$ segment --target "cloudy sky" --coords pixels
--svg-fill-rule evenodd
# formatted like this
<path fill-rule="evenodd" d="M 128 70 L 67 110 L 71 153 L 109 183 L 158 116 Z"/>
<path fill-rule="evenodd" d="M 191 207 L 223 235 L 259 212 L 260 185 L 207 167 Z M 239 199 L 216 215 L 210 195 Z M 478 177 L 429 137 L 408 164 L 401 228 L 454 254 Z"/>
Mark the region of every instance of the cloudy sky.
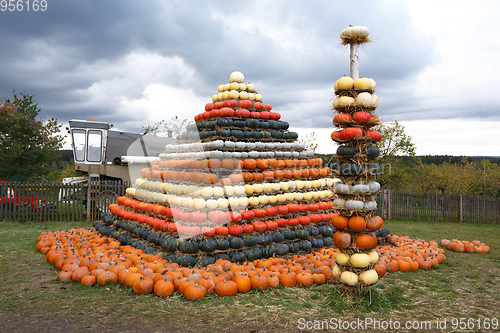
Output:
<path fill-rule="evenodd" d="M 62 0 L 47 0 L 47 11 L 0 11 L 0 97 L 12 98 L 12 90 L 33 94 L 41 109 L 40 119 L 55 117 L 66 127 L 69 119 L 90 119 L 112 122 L 120 130 L 140 132 L 142 126 L 175 116 L 190 118 L 201 112 L 220 84 L 227 82 L 232 71 L 238 70 L 244 73 L 246 82 L 252 82 L 263 97 L 301 136 L 314 131 L 320 145 L 319 152 L 333 153 L 336 146 L 330 139 L 333 114 L 330 108 L 334 82 L 349 71 L 349 50 L 340 44 L 339 33 L 350 24 L 367 26 L 374 41 L 360 51 L 360 75 L 377 80 L 378 112 L 383 121 L 397 120 L 403 123 L 416 146 L 418 155 L 436 154 L 500 156 L 500 101 L 498 90 L 500 47 L 498 36 L 500 5 L 499 1 L 329 1 L 325 0 L 303 1 L 192 1 Z"/>

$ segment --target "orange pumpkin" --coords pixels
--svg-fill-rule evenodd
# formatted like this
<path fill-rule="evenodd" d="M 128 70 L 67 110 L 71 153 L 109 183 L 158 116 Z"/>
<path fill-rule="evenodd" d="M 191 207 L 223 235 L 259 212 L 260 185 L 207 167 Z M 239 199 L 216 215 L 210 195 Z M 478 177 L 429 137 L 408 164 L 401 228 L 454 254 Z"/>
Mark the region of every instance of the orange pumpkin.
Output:
<path fill-rule="evenodd" d="M 190 285 L 185 289 L 183 294 L 186 299 L 194 301 L 203 298 L 207 295 L 207 291 L 205 287 L 195 284 L 191 284 L 193 285 Z"/>

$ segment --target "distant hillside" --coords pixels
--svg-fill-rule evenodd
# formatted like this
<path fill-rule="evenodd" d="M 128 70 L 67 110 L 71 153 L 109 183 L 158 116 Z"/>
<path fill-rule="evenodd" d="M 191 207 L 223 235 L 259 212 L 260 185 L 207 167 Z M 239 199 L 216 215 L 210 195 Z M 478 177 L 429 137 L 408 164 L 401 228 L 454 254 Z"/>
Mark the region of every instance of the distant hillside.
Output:
<path fill-rule="evenodd" d="M 432 155 L 427 155 L 425 156 L 418 156 L 421 160 L 423 164 L 431 164 L 440 165 L 444 163 L 454 164 L 459 163 L 464 159 L 466 159 L 470 162 L 482 160 L 487 159 L 492 163 L 500 165 L 500 157 L 480 156 L 460 156 L 438 155 L 430 156 Z M 404 160 L 410 159 L 409 157 L 404 156 L 400 157 Z"/>

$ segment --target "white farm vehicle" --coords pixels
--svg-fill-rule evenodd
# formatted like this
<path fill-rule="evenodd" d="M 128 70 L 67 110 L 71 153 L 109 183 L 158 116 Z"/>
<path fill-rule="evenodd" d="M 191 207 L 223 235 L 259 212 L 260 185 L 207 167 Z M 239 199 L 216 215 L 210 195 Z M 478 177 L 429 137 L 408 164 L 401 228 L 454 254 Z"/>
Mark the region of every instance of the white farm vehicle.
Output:
<path fill-rule="evenodd" d="M 122 195 L 124 191 L 121 184 L 130 182 L 140 176 L 140 170 L 153 161 L 159 159 L 159 155 L 163 153 L 167 144 L 175 144 L 176 139 L 112 130 L 113 125 L 105 122 L 78 120 L 70 120 L 68 129 L 72 142 L 72 146 L 76 170 L 83 174 L 79 177 L 65 178 L 62 184 L 83 184 L 83 193 L 77 193 L 69 186 L 61 191 L 60 200 L 80 200 L 87 206 L 87 219 L 89 219 L 91 210 L 105 212 L 109 204 L 115 202 L 118 195 Z"/>

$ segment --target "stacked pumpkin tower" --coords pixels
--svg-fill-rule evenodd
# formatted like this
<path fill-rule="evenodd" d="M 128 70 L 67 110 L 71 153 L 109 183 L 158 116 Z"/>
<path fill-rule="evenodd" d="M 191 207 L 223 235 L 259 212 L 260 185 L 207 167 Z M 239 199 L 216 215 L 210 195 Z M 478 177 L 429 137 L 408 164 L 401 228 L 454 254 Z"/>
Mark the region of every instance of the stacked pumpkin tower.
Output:
<path fill-rule="evenodd" d="M 98 224 L 96 229 L 114 236 L 123 244 L 130 244 L 150 252 L 161 252 L 167 260 L 174 261 L 184 266 L 207 265 L 220 258 L 240 262 L 313 250 L 332 246 L 334 229 L 331 220 L 335 216 L 333 187 L 335 180 L 329 168 L 324 166 L 321 158 L 316 158 L 313 151 L 306 149 L 304 144 L 297 141 L 298 134 L 288 130 L 289 125 L 269 104 L 263 103 L 253 84 L 245 84 L 243 74 L 239 72 L 232 72 L 229 83 L 220 85 L 203 112 L 195 117 L 195 123 L 188 126 L 187 131 L 179 135 L 175 145 L 167 145 L 164 154 L 148 168 L 144 168 L 134 186 L 127 189 L 127 196 L 120 197 L 117 204 L 110 205 L 111 216 L 104 219 L 104 224 Z"/>
<path fill-rule="evenodd" d="M 337 266 L 333 268 L 334 275 L 338 277 L 343 288 L 350 293 L 362 294 L 378 281 L 378 275 L 373 268 L 378 263 L 378 254 L 373 249 L 377 244 L 377 238 L 375 234 L 383 225 L 382 219 L 375 215 L 377 209 L 376 194 L 380 189 L 380 185 L 375 179 L 380 170 L 380 165 L 375 162 L 380 153 L 375 143 L 381 139 L 381 133 L 371 128 L 379 123 L 379 118 L 374 114 L 378 104 L 378 97 L 374 94 L 376 87 L 375 81 L 368 78 L 357 77 L 357 63 L 352 67 L 353 61 L 357 62 L 356 49 L 351 46 L 351 77 L 345 76 L 336 81 L 334 88 L 336 96 L 332 103 L 335 114 L 333 121 L 338 130 L 332 132 L 331 139 L 339 144 L 336 154 L 337 162 L 332 170 L 341 181 L 335 184 L 334 189 L 337 197 L 334 201 L 334 206 L 340 214 L 332 218 L 332 224 L 337 230 L 334 235 L 334 244 L 339 250 L 336 258 Z M 361 27 L 350 27 L 342 32 L 341 37 L 345 45 L 352 44 L 360 44 L 368 42 L 368 29 Z"/>

